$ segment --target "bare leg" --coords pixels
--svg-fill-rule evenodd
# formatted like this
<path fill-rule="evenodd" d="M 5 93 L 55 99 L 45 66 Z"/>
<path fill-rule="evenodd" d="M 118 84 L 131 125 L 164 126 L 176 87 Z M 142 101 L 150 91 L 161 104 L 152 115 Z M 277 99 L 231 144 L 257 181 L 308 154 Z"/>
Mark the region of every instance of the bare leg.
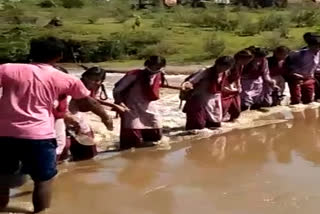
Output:
<path fill-rule="evenodd" d="M 35 182 L 34 186 L 33 197 L 34 213 L 38 213 L 50 207 L 51 201 L 52 191 L 52 187 L 53 179 L 50 180 L 42 182 Z"/>
<path fill-rule="evenodd" d="M 9 202 L 10 189 L 7 187 L 0 187 L 0 209 L 6 208 Z"/>

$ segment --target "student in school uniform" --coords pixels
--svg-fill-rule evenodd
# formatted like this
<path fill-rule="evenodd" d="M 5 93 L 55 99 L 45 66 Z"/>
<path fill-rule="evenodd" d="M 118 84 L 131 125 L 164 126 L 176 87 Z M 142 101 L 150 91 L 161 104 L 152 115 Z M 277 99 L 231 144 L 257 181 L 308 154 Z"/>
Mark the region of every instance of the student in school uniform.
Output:
<path fill-rule="evenodd" d="M 186 99 L 186 103 L 183 109 L 183 112 L 186 113 L 187 118 L 186 125 L 187 130 L 197 129 L 212 128 L 216 128 L 221 126 L 223 112 L 222 111 L 221 95 L 224 82 L 226 78 L 226 72 L 233 66 L 234 62 L 233 57 L 229 56 L 225 56 L 218 58 L 213 66 L 208 68 L 204 68 L 194 74 L 182 84 L 182 90 L 190 91 L 190 97 Z"/>
<path fill-rule="evenodd" d="M 271 105 L 271 101 L 266 99 L 265 85 L 267 84 L 270 88 L 275 88 L 275 81 L 270 78 L 267 58 L 266 57 L 268 53 L 263 49 L 256 47 L 251 47 L 247 50 L 249 50 L 253 53 L 254 57 L 252 61 L 244 67 L 241 78 L 242 89 L 241 96 L 241 105 L 242 111 L 250 109 L 257 109 L 263 106 Z"/>
<path fill-rule="evenodd" d="M 241 76 L 245 65 L 247 65 L 253 58 L 253 56 L 251 52 L 247 50 L 242 50 L 235 54 L 234 59 L 235 59 L 235 63 L 234 65 L 230 70 L 224 83 L 222 94 L 222 98 L 223 120 L 226 121 L 233 121 L 239 117 L 241 112 L 241 99 L 240 94 L 242 89 L 241 88 Z"/>
<path fill-rule="evenodd" d="M 92 128 L 90 127 L 88 119 L 85 112 L 81 111 L 81 107 L 73 100 L 71 100 L 69 106 L 70 115 L 77 121 L 79 125 L 78 130 L 75 131 L 75 135 L 70 134 L 70 139 L 71 143 L 70 146 L 70 150 L 72 157 L 72 161 L 78 161 L 91 159 L 97 155 L 97 149 L 96 145 L 94 141 L 94 133 Z M 86 70 L 81 76 L 81 80 L 86 87 L 90 92 L 90 96 L 102 105 L 110 108 L 116 111 L 121 114 L 126 109 L 107 100 L 108 98 L 106 91 L 103 84 L 106 78 L 106 71 L 98 67 L 91 67 Z M 109 130 L 112 130 L 112 127 L 109 127 Z M 71 127 L 70 129 L 72 130 L 75 127 Z M 87 142 L 81 142 L 83 141 L 89 141 Z"/>
<path fill-rule="evenodd" d="M 304 36 L 305 42 L 307 43 L 308 47 L 297 51 L 291 52 L 287 58 L 285 63 L 286 69 L 286 76 L 290 90 L 291 100 L 292 105 L 301 103 L 305 104 L 309 104 L 314 100 L 315 86 L 315 81 L 314 77 L 315 71 L 319 65 L 320 43 L 320 35 L 313 33 L 306 33 Z"/>
<path fill-rule="evenodd" d="M 121 150 L 137 147 L 135 148 L 154 146 L 157 141 L 161 140 L 162 136 L 162 132 L 161 117 L 159 113 L 159 107 L 156 101 L 160 99 L 160 88 L 165 86 L 164 69 L 166 65 L 166 61 L 165 58 L 158 56 L 151 56 L 144 62 L 144 68 L 130 71 L 120 80 L 116 83 L 113 91 L 115 103 L 126 107 L 130 110 L 121 114 L 120 148 Z"/>
<path fill-rule="evenodd" d="M 284 46 L 278 46 L 273 52 L 273 56 L 267 58 L 269 67 L 270 75 L 271 79 L 273 79 L 276 83 L 277 87 L 275 91 L 274 89 L 270 95 L 272 100 L 272 106 L 280 105 L 280 103 L 282 99 L 285 88 L 285 79 L 284 77 L 286 72 L 285 65 L 285 60 L 289 54 L 290 50 L 288 47 Z"/>

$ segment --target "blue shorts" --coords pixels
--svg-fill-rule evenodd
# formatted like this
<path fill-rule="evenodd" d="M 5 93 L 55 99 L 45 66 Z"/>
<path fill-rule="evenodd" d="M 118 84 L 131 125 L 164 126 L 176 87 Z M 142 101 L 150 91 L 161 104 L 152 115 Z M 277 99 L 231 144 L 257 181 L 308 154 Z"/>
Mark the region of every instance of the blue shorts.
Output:
<path fill-rule="evenodd" d="M 22 139 L 7 137 L 0 137 L 0 174 L 14 174 L 18 171 L 24 174 L 29 174 L 34 181 L 38 182 L 50 180 L 52 178 L 57 174 L 56 163 L 56 150 L 57 144 L 55 139 L 37 140 L 26 139 Z"/>

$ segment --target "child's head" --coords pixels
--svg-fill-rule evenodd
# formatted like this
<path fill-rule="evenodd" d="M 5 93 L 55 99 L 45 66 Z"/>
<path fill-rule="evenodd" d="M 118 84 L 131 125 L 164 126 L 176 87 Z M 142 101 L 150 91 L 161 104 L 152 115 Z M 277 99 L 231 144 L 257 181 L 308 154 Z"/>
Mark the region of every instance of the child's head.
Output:
<path fill-rule="evenodd" d="M 318 52 L 320 49 L 320 35 L 316 33 L 308 32 L 303 35 L 304 40 L 308 45 L 309 48 L 313 51 Z"/>
<path fill-rule="evenodd" d="M 228 70 L 233 66 L 235 61 L 233 57 L 229 56 L 221 56 L 223 57 L 219 57 L 215 62 L 214 67 L 215 72 L 220 73 L 222 73 Z"/>
<path fill-rule="evenodd" d="M 242 50 L 235 54 L 234 58 L 236 62 L 242 65 L 246 65 L 251 62 L 253 58 L 253 54 L 250 51 L 245 49 L 246 50 Z"/>
<path fill-rule="evenodd" d="M 53 37 L 43 37 L 36 39 L 32 39 L 30 43 L 30 58 L 33 62 L 40 63 L 54 63 L 62 59 L 63 55 L 64 45 L 63 41 L 57 38 Z"/>
<path fill-rule="evenodd" d="M 81 79 L 85 86 L 90 90 L 97 90 L 102 84 L 106 77 L 106 71 L 102 69 L 99 67 L 93 67 L 89 68 L 82 74 Z"/>
<path fill-rule="evenodd" d="M 148 57 L 144 64 L 144 65 L 148 71 L 150 71 L 152 73 L 157 73 L 161 71 L 161 69 L 165 67 L 166 65 L 166 59 L 160 56 L 152 56 Z"/>
<path fill-rule="evenodd" d="M 285 60 L 287 57 L 290 51 L 290 49 L 288 47 L 284 46 L 280 46 L 276 48 L 273 52 L 274 57 L 279 61 Z"/>

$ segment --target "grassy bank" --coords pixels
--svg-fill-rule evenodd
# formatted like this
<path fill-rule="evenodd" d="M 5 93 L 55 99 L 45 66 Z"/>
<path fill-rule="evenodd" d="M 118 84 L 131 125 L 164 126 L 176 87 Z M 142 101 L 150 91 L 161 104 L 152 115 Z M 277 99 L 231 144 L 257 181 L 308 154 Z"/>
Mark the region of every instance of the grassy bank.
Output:
<path fill-rule="evenodd" d="M 208 9 L 196 9 L 185 7 L 178 7 L 169 9 L 153 8 L 142 10 L 131 10 L 127 0 L 120 0 L 107 2 L 101 1 L 85 1 L 84 8 L 65 9 L 58 3 L 58 7 L 50 8 L 42 8 L 37 5 L 41 0 L 30 0 L 12 4 L 12 6 L 3 8 L 0 12 L 0 59 L 13 61 L 23 59 L 28 51 L 28 43 L 31 38 L 46 35 L 52 35 L 57 36 L 65 40 L 69 48 L 65 55 L 65 61 L 69 62 L 73 60 L 71 50 L 79 54 L 82 62 L 108 62 L 102 64 L 113 67 L 129 67 L 141 64 L 141 59 L 150 54 L 160 54 L 167 57 L 171 64 L 196 64 L 209 61 L 223 54 L 232 54 L 244 47 L 255 45 L 263 46 L 271 49 L 279 44 L 283 44 L 293 48 L 297 48 L 303 46 L 302 35 L 307 31 L 318 31 L 320 24 L 320 17 L 317 6 L 313 4 L 293 5 L 286 9 L 250 9 L 232 6 L 224 7 L 211 5 Z M 64 25 L 57 27 L 44 27 L 54 17 L 59 17 Z"/>

